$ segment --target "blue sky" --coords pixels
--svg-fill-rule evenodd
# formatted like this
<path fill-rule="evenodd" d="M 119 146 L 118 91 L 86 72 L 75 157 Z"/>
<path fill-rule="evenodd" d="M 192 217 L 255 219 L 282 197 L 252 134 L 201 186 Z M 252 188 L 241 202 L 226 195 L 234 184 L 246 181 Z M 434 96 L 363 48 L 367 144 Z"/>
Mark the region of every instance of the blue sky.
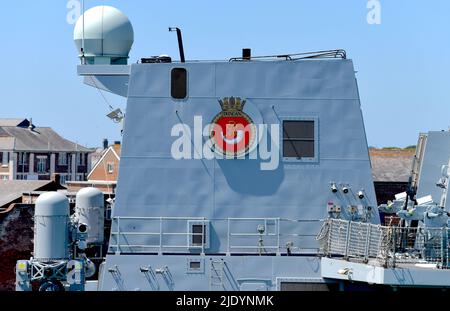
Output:
<path fill-rule="evenodd" d="M 450 65 L 450 1 L 381 0 L 381 25 L 369 25 L 366 20 L 367 13 L 366 0 L 335 0 L 237 1 L 175 0 L 171 1 L 131 0 L 102 1 L 85 0 L 86 8 L 102 4 L 112 5 L 123 11 L 132 21 L 135 32 L 135 42 L 131 55 L 131 62 L 145 56 L 168 54 L 178 58 L 176 35 L 167 31 L 167 26 L 179 26 L 183 31 L 187 59 L 227 59 L 233 56 L 239 56 L 243 47 L 251 47 L 254 55 L 282 54 L 326 49 L 343 48 L 354 62 L 359 84 L 361 100 L 369 146 L 404 146 L 415 144 L 419 133 L 431 130 L 447 130 L 450 125 L 450 91 L 449 85 Z M 67 23 L 67 0 L 19 0 L 3 2 L 0 23 L 2 43 L 0 53 L 2 72 L 0 76 L 0 117 L 32 117 L 36 125 L 53 127 L 64 137 L 88 146 L 99 146 L 103 138 L 120 139 L 120 129 L 105 117 L 108 109 L 100 94 L 94 89 L 83 85 L 81 78 L 76 75 L 77 55 L 72 38 L 73 26 Z M 108 94 L 107 99 L 113 106 L 125 108 L 125 99 Z"/>

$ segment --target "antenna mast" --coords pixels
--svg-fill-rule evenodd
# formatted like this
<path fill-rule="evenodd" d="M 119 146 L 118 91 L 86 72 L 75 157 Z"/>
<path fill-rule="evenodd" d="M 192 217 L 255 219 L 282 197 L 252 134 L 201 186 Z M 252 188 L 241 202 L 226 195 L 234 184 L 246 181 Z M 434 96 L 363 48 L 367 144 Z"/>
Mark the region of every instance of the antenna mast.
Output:
<path fill-rule="evenodd" d="M 180 29 L 177 27 L 169 27 L 169 32 L 171 32 L 176 31 L 177 35 L 178 42 L 179 48 L 180 57 L 180 61 L 183 63 L 185 62 L 185 58 L 184 51 L 183 43 L 181 29 Z"/>
<path fill-rule="evenodd" d="M 85 15 L 84 17 L 85 9 L 84 0 L 82 0 L 82 9 L 81 7 L 82 15 L 82 45 L 81 49 L 82 59 L 82 63 L 83 65 L 87 64 L 85 62 L 84 49 L 85 51 Z"/>

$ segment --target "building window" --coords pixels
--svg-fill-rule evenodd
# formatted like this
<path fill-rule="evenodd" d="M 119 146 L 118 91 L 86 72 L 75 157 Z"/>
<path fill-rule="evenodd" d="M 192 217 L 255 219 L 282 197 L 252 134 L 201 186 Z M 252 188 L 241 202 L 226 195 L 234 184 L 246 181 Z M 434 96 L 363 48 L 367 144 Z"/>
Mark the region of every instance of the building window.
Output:
<path fill-rule="evenodd" d="M 19 165 L 28 165 L 28 154 L 24 153 L 26 152 L 20 152 L 18 158 L 19 156 Z"/>
<path fill-rule="evenodd" d="M 1 175 L 0 178 L 2 180 L 9 180 L 9 176 L 7 175 Z"/>
<path fill-rule="evenodd" d="M 27 165 L 28 163 L 28 155 L 25 153 L 19 153 L 19 165 Z"/>
<path fill-rule="evenodd" d="M 283 123 L 283 157 L 288 158 L 302 159 L 305 158 L 314 158 L 316 153 L 316 137 L 315 120 L 284 120 Z"/>
<path fill-rule="evenodd" d="M 42 157 L 37 157 L 37 172 L 40 173 L 46 173 L 47 171 L 47 157 L 43 156 L 45 157 L 40 156 Z"/>
<path fill-rule="evenodd" d="M 65 175 L 60 175 L 60 184 L 66 184 L 67 178 L 69 176 Z"/>
<path fill-rule="evenodd" d="M 4 166 L 8 166 L 9 164 L 9 152 L 2 152 L 2 165 Z"/>
<path fill-rule="evenodd" d="M 110 172 L 110 174 L 114 172 L 114 164 L 112 163 L 108 163 L 107 166 L 107 170 L 109 174 Z"/>
<path fill-rule="evenodd" d="M 82 166 L 86 165 L 85 164 L 84 158 L 84 154 L 80 153 L 78 154 L 77 155 L 77 165 Z"/>
<path fill-rule="evenodd" d="M 67 166 L 68 163 L 67 158 L 67 153 L 61 152 L 58 155 L 58 165 L 61 166 Z"/>

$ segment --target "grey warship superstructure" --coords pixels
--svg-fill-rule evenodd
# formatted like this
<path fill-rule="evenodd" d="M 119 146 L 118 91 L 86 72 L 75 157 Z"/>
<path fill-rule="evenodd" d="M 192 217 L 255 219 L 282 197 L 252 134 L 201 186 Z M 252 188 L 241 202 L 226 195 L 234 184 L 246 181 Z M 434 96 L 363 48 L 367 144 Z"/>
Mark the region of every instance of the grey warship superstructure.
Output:
<path fill-rule="evenodd" d="M 371 269 L 396 270 L 389 265 L 381 266 L 371 265 L 373 257 L 387 258 L 388 250 L 379 247 L 384 240 L 374 189 L 363 119 L 353 63 L 342 50 L 253 58 L 248 50 L 240 57 L 221 62 L 184 61 L 184 51 L 177 63 L 166 56 L 147 58 L 136 64 L 126 64 L 133 40 L 133 28 L 125 16 L 112 7 L 97 7 L 86 12 L 76 26 L 75 37 L 81 61 L 78 72 L 89 85 L 127 98 L 117 195 L 112 214 L 112 225 L 107 255 L 99 270 L 98 282 L 83 284 L 80 288 L 106 291 L 139 290 L 274 290 L 345 289 L 346 280 L 366 281 L 362 275 Z M 31 260 L 18 263 L 23 273 L 18 270 L 18 290 L 28 290 L 19 281 L 28 286 L 25 269 L 42 263 Z M 73 258 L 82 265 L 90 264 L 85 256 L 74 258 L 75 251 L 64 257 L 63 265 Z M 363 250 L 352 257 L 352 238 L 361 243 Z M 74 244 L 89 247 L 89 240 L 83 236 Z M 72 226 L 83 224 L 78 217 L 73 217 Z M 447 275 L 447 271 L 437 268 L 432 271 Z M 43 275 L 34 279 L 51 281 Z M 63 275 L 60 280 L 69 282 Z"/>

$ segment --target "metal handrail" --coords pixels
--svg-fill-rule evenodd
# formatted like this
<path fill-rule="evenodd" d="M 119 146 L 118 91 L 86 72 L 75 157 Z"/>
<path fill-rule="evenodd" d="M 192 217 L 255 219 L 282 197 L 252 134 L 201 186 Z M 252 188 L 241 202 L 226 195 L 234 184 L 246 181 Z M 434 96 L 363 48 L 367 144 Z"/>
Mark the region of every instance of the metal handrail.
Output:
<path fill-rule="evenodd" d="M 191 232 L 187 225 L 190 222 L 197 222 L 204 225 L 210 222 L 226 222 L 227 229 L 226 242 L 226 249 L 227 253 L 233 253 L 240 249 L 239 253 L 258 253 L 270 251 L 279 255 L 284 247 L 280 247 L 282 239 L 287 237 L 296 238 L 310 238 L 316 236 L 309 234 L 301 234 L 293 232 L 283 232 L 282 228 L 282 224 L 287 223 L 295 223 L 300 226 L 304 223 L 314 223 L 322 221 L 320 220 L 291 219 L 271 218 L 234 218 L 208 219 L 204 217 L 146 217 L 124 216 L 117 216 L 112 219 L 117 227 L 111 232 L 111 236 L 115 238 L 115 243 L 111 244 L 118 254 L 123 250 L 138 249 L 153 249 L 159 253 L 168 252 L 172 250 L 191 250 L 200 249 L 204 254 L 206 241 L 204 240 L 197 245 L 190 241 L 191 237 L 201 235 L 203 240 L 205 232 L 197 233 Z M 125 231 L 121 227 L 128 220 L 132 221 L 135 220 L 149 222 L 153 221 L 154 225 L 159 224 L 159 231 Z M 264 224 L 265 232 L 261 233 L 234 231 L 232 227 L 240 222 L 260 222 Z M 186 223 L 185 229 L 174 232 L 164 230 L 164 225 L 181 221 Z M 259 245 L 247 245 L 243 239 L 248 238 L 254 239 L 259 237 L 262 238 L 268 238 L 270 242 L 266 245 L 263 244 Z M 182 237 L 186 237 L 185 242 L 168 245 L 164 244 L 164 237 Z M 136 243 L 137 237 L 159 237 L 159 241 L 155 243 Z M 317 250 L 319 249 L 306 246 L 302 248 L 298 247 L 291 247 L 301 253 L 301 249 L 308 250 Z M 272 231 L 267 230 L 268 227 L 272 227 Z M 251 250 L 247 252 L 243 250 Z"/>
<path fill-rule="evenodd" d="M 358 222 L 353 222 L 344 220 L 330 219 L 325 222 L 323 227 L 327 229 L 324 239 L 323 229 L 321 231 L 321 240 L 327 240 L 322 246 L 322 253 L 330 257 L 338 256 L 343 257 L 347 260 L 360 260 L 367 262 L 370 260 L 378 262 L 386 267 L 393 267 L 403 264 L 420 263 L 424 262 L 436 264 L 440 268 L 449 268 L 449 246 L 450 229 L 446 227 L 441 228 L 384 226 Z"/>
<path fill-rule="evenodd" d="M 260 56 L 254 56 L 250 58 L 253 60 L 263 60 L 280 59 L 284 58 L 286 60 L 312 59 L 319 58 L 335 58 L 346 59 L 347 57 L 346 51 L 342 49 L 337 49 L 335 50 L 330 50 L 310 52 L 299 53 L 289 54 L 274 55 Z M 229 62 L 238 61 L 246 61 L 249 60 L 242 57 L 234 57 L 229 60 Z"/>

